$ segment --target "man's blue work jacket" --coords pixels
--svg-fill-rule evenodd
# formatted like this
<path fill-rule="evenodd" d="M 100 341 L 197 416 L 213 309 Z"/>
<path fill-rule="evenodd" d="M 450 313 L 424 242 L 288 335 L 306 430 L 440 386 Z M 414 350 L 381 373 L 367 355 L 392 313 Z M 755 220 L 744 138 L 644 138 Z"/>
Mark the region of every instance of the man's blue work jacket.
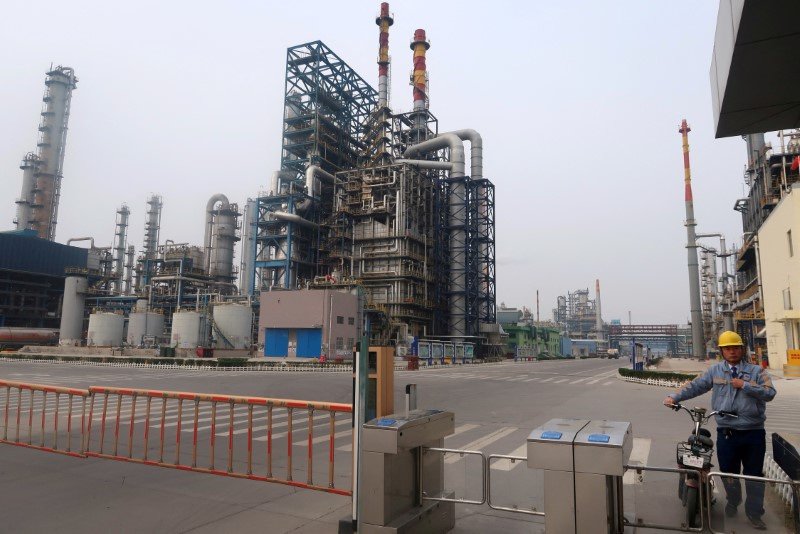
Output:
<path fill-rule="evenodd" d="M 743 430 L 764 428 L 766 403 L 772 400 L 777 393 L 767 372 L 757 365 L 741 362 L 737 366 L 737 374 L 744 382 L 744 387 L 738 390 L 731 385 L 731 371 L 727 362 L 723 361 L 711 366 L 706 372 L 684 386 L 676 393 L 669 395 L 678 403 L 701 395 L 712 389 L 712 410 L 732 412 L 737 414 L 739 418 L 716 416 L 717 428 L 729 428 Z"/>

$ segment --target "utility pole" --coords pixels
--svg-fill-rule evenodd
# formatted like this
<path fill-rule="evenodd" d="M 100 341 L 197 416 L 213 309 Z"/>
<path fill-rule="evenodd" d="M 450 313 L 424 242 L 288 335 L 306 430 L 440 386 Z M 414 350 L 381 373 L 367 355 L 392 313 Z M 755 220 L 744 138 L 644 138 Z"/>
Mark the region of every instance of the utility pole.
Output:
<path fill-rule="evenodd" d="M 687 259 L 689 279 L 690 304 L 693 356 L 701 360 L 705 358 L 705 345 L 703 337 L 703 326 L 700 303 L 699 271 L 695 228 L 697 224 L 694 217 L 692 188 L 691 187 L 691 176 L 689 154 L 688 133 L 691 131 L 685 119 L 683 119 L 679 131 L 682 135 L 682 141 L 684 165 L 685 199 L 686 219 L 685 224 L 687 231 Z"/>

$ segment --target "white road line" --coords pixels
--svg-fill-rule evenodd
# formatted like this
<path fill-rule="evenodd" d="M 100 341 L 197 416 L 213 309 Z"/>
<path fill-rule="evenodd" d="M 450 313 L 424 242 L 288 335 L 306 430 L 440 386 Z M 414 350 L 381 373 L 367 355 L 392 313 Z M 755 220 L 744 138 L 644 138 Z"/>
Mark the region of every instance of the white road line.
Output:
<path fill-rule="evenodd" d="M 491 468 L 503 471 L 509 471 L 514 468 L 525 463 L 525 461 L 512 461 L 508 459 L 501 459 L 491 463 Z M 527 457 L 527 444 L 523 444 L 513 451 L 508 453 L 509 456 L 518 456 Z"/>
<path fill-rule="evenodd" d="M 556 377 L 552 377 L 542 380 L 542 383 L 547 382 L 548 382 L 554 379 Z"/>
<path fill-rule="evenodd" d="M 516 431 L 517 427 L 504 427 L 482 437 L 459 448 L 467 450 L 481 450 L 492 443 Z M 453 454 L 452 456 L 445 458 L 445 464 L 452 464 L 458 461 L 462 456 Z"/>
<path fill-rule="evenodd" d="M 614 384 L 616 382 L 611 381 L 610 382 L 606 382 L 601 385 L 606 386 Z"/>
<path fill-rule="evenodd" d="M 330 434 L 325 434 L 319 436 L 312 439 L 312 445 L 321 443 L 326 442 L 330 440 Z M 351 427 L 347 429 L 334 434 L 334 439 L 339 439 L 346 436 L 352 436 L 353 431 Z M 305 447 L 309 446 L 308 445 L 307 435 L 304 439 L 292 442 L 294 446 Z M 348 420 L 347 423 L 351 423 Z"/>
<path fill-rule="evenodd" d="M 539 377 L 535 377 L 531 378 L 524 380 L 526 382 L 530 382 L 534 381 L 539 380 Z"/>
<path fill-rule="evenodd" d="M 455 428 L 453 434 L 445 437 L 446 440 L 460 434 L 479 427 L 481 425 L 473 424 L 464 424 Z"/>
<path fill-rule="evenodd" d="M 631 452 L 628 463 L 633 464 L 646 465 L 650 450 L 651 444 L 651 439 L 643 438 L 634 438 Z M 634 470 L 628 470 L 623 477 L 623 484 L 628 485 L 632 485 L 636 483 L 638 479 L 638 476 Z"/>
<path fill-rule="evenodd" d="M 565 382 L 569 380 L 570 379 L 565 378 L 563 379 L 557 380 L 552 383 L 557 384 Z"/>
<path fill-rule="evenodd" d="M 570 385 L 579 383 L 589 379 L 590 377 L 586 377 L 584 378 L 583 378 L 570 382 Z"/>

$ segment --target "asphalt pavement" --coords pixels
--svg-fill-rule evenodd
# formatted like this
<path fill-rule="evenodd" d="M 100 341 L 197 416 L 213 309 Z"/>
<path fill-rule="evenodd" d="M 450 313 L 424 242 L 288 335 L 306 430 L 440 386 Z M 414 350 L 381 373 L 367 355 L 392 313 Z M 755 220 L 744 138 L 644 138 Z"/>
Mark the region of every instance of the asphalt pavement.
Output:
<path fill-rule="evenodd" d="M 31 533 L 56 528 L 63 532 L 336 532 L 338 521 L 350 512 L 350 498 L 278 484 L 228 478 L 94 458 L 82 459 L 0 444 L 0 491 L 5 515 L 0 530 Z M 395 372 L 395 407 L 402 407 L 404 386 L 409 382 L 418 384 L 418 407 L 446 409 L 455 412 L 455 433 L 444 441 L 447 448 L 482 450 L 487 454 L 525 456 L 525 440 L 531 430 L 552 418 L 606 419 L 631 422 L 635 439 L 631 463 L 675 467 L 675 442 L 685 439 L 692 427 L 689 419 L 660 406 L 666 389 L 618 380 L 619 360 L 563 360 L 522 363 L 507 363 Z M 327 373 L 167 370 L 136 369 L 39 363 L 1 363 L 0 377 L 8 380 L 82 388 L 92 385 L 298 399 L 351 403 L 352 379 L 348 373 Z M 626 515 L 650 521 L 680 523 L 681 507 L 676 496 L 677 478 L 647 472 L 640 478 L 629 472 L 624 479 Z M 527 468 L 524 462 L 498 460 L 492 464 L 492 500 L 496 505 L 524 510 L 543 510 L 541 473 Z M 457 505 L 456 532 L 543 532 L 542 517 L 492 510 L 487 506 Z M 445 459 L 445 485 L 459 497 L 474 498 L 480 494 L 480 466 L 474 458 L 450 454 Z M 799 431 L 792 408 L 800 398 L 800 390 L 786 380 L 776 379 L 779 395 L 768 409 L 768 429 Z M 335 427 L 337 486 L 349 487 L 350 436 L 344 425 Z M 301 418 L 294 427 L 301 437 L 308 430 Z M 246 422 L 238 412 L 233 431 L 241 430 Z M 121 407 L 121 420 L 134 409 L 130 404 Z M 325 466 L 315 451 L 314 468 Z M 699 398 L 695 404 L 708 406 L 710 398 Z M 215 430 L 222 437 L 231 429 L 224 426 Z M 779 528 L 777 516 L 770 528 Z M 717 528 L 729 532 L 732 526 Z"/>

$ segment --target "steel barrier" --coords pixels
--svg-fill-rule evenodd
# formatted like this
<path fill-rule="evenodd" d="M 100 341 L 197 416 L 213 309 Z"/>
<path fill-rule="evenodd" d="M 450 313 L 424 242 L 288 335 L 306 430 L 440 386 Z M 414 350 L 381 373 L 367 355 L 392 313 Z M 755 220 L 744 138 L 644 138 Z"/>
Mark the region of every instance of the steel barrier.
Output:
<path fill-rule="evenodd" d="M 704 513 L 704 504 L 707 498 L 705 488 L 706 485 L 701 483 L 699 486 L 700 513 L 701 523 L 699 527 L 692 528 L 684 523 L 680 525 L 669 525 L 654 523 L 647 523 L 638 519 L 635 523 L 631 523 L 625 517 L 623 520 L 626 526 L 664 530 L 691 532 L 703 532 L 707 527 L 708 514 Z M 634 470 L 639 476 L 644 471 L 672 473 L 694 477 L 698 476 L 698 470 L 677 468 L 645 466 L 639 465 L 624 465 L 626 470 Z"/>
<path fill-rule="evenodd" d="M 86 430 L 86 455 L 190 471 L 278 483 L 350 496 L 352 490 L 336 488 L 334 475 L 335 457 L 334 439 L 351 432 L 351 417 L 336 419 L 336 413 L 352 413 L 352 405 L 282 399 L 106 387 L 90 387 L 89 421 Z M 314 445 L 318 443 L 327 443 L 327 486 L 314 483 Z M 294 448 L 307 447 L 304 482 L 295 480 Z M 307 426 L 303 440 L 295 443 L 293 425 L 302 426 L 304 420 L 296 417 L 298 411 L 303 414 Z M 225 439 L 224 468 L 218 467 L 217 436 Z M 286 438 L 286 456 L 277 457 L 275 443 Z M 183 452 L 183 433 L 191 433 L 190 454 Z M 329 429 L 315 438 L 313 428 L 321 423 Z M 347 430 L 339 434 L 335 432 L 336 424 L 347 423 Z M 264 442 L 263 452 L 256 453 L 255 441 Z M 275 433 L 276 429 L 286 427 L 285 431 Z M 277 474 L 278 469 L 285 473 L 283 477 Z M 315 419 L 317 412 L 325 415 Z M 265 424 L 254 426 L 258 420 Z"/>
<path fill-rule="evenodd" d="M 0 380 L 0 403 L 3 415 L 3 426 L 1 443 L 9 444 L 78 457 L 85 457 L 84 431 L 86 422 L 86 400 L 91 393 L 87 390 Z M 34 418 L 38 408 L 39 414 L 35 416 L 39 420 L 38 429 L 38 439 L 34 442 Z M 13 439 L 9 439 L 9 424 L 13 416 Z M 73 420 L 80 415 L 80 427 L 75 429 L 76 424 Z M 48 433 L 52 436 L 51 446 L 46 443 Z M 80 402 L 76 407 L 75 397 L 80 397 Z M 67 397 L 66 406 L 62 400 L 62 395 Z M 77 447 L 73 447 L 73 441 L 77 439 Z M 61 423 L 66 426 L 65 434 Z M 51 417 L 46 417 L 51 411 Z M 25 419 L 28 424 L 22 424 Z M 1 394 L 4 387 L 5 393 Z"/>
<path fill-rule="evenodd" d="M 508 507 L 495 505 L 492 500 L 491 465 L 492 460 L 497 459 L 504 459 L 509 460 L 512 464 L 518 461 L 523 462 L 527 462 L 527 457 L 507 455 L 494 454 L 487 457 L 487 499 L 489 507 L 496 510 L 506 511 L 530 515 L 543 516 L 546 514 L 541 511 L 537 511 L 535 507 L 530 510 L 522 509 L 518 507 Z"/>
<path fill-rule="evenodd" d="M 487 459 L 484 453 L 480 451 L 432 447 L 422 447 L 422 453 L 426 454 L 430 452 L 446 454 L 451 453 L 459 454 L 462 457 L 469 455 L 479 456 L 481 459 L 481 500 L 473 500 L 462 498 L 435 496 L 428 496 L 423 494 L 423 500 L 460 503 L 461 504 L 470 504 L 481 505 L 487 502 Z M 424 489 L 424 481 L 421 481 L 421 486 L 422 484 Z"/>

